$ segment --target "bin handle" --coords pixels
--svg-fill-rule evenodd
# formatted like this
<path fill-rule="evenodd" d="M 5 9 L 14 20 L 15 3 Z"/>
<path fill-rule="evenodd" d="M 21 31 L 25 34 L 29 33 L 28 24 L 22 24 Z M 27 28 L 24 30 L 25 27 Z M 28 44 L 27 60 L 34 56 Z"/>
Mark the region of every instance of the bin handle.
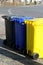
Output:
<path fill-rule="evenodd" d="M 3 19 L 8 20 L 10 19 L 10 16 L 2 16 Z"/>

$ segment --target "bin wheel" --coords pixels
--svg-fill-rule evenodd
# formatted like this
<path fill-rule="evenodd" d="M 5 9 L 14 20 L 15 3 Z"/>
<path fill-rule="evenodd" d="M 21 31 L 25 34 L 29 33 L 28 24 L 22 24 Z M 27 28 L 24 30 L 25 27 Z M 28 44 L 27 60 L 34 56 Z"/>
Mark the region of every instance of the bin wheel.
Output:
<path fill-rule="evenodd" d="M 39 54 L 38 53 L 34 53 L 36 54 L 33 54 L 33 59 L 35 60 L 39 58 Z"/>
<path fill-rule="evenodd" d="M 6 38 L 3 42 L 4 45 L 7 45 L 7 41 Z"/>
<path fill-rule="evenodd" d="M 15 49 L 17 47 L 15 46 L 17 45 L 13 44 L 12 43 L 11 48 Z"/>
<path fill-rule="evenodd" d="M 19 49 L 19 51 L 22 55 L 23 53 L 22 49 Z"/>
<path fill-rule="evenodd" d="M 27 54 L 25 49 L 24 51 L 23 49 L 23 54 L 26 55 Z"/>

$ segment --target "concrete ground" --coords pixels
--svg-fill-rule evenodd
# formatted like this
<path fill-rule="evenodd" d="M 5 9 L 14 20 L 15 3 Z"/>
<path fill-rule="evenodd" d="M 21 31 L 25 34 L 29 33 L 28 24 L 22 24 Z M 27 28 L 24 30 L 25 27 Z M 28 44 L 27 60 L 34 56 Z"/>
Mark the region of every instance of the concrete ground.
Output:
<path fill-rule="evenodd" d="M 43 59 L 40 59 L 34 60 L 28 57 L 28 58 L 25 56 L 14 51 L 12 51 L 7 47 L 3 45 L 3 41 L 5 38 L 5 21 L 4 23 L 5 20 L 1 18 L 1 15 L 0 17 L 0 65 L 43 65 Z"/>

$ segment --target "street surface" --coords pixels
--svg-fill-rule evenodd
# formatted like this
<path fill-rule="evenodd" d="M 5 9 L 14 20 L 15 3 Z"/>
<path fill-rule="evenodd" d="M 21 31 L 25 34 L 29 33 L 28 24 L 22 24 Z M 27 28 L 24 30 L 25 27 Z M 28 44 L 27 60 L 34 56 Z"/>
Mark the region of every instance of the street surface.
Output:
<path fill-rule="evenodd" d="M 13 7 L 15 6 L 11 7 L 0 7 L 0 14 L 13 15 L 20 15 L 25 16 L 38 17 L 43 17 L 43 5 L 36 5 L 30 6 L 32 5 L 28 6 L 22 6 L 18 7 L 20 6 L 16 7 L 18 6 Z"/>
<path fill-rule="evenodd" d="M 4 18 L 3 20 L 1 16 L 4 15 L 17 15 L 24 16 L 35 17 L 33 18 L 38 17 L 43 17 L 43 5 L 32 5 L 34 6 L 29 5 L 31 6 L 26 6 L 16 7 L 12 6 L 14 7 L 0 7 L 0 61 L 0 65 L 43 65 L 43 59 L 39 59 L 35 60 L 28 58 L 25 56 L 16 52 L 12 51 L 8 48 L 3 45 L 3 41 L 5 38 L 5 22 Z"/>

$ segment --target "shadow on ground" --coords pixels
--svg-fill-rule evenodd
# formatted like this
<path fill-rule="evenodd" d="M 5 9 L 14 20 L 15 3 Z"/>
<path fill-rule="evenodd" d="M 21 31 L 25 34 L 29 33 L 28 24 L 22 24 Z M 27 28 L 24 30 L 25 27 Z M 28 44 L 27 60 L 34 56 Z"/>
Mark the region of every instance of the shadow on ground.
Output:
<path fill-rule="evenodd" d="M 0 54 L 1 54 L 12 59 L 17 61 L 25 65 L 43 65 L 43 64 L 36 62 L 32 59 L 26 57 L 17 53 L 10 50 L 6 47 L 3 45 L 3 39 L 0 39 Z"/>

